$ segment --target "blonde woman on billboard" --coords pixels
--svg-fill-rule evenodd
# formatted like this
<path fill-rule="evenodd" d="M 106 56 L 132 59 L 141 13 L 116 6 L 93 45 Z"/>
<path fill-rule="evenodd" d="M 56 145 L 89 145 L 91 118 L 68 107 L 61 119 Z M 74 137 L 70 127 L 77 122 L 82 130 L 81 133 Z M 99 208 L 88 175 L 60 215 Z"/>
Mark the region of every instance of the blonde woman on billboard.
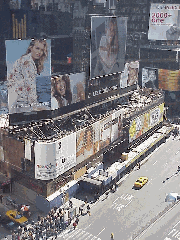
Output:
<path fill-rule="evenodd" d="M 64 106 L 70 105 L 72 101 L 72 94 L 70 86 L 70 79 L 68 75 L 62 75 L 64 76 L 54 77 L 53 77 L 51 82 L 52 90 L 52 100 L 51 98 L 52 109 L 55 109 L 60 108 Z"/>
<path fill-rule="evenodd" d="M 44 67 L 44 63 L 47 58 L 48 53 L 47 48 L 47 44 L 45 40 L 32 40 L 25 54 L 20 57 L 15 63 L 8 77 L 8 84 L 9 106 L 9 113 L 13 113 L 28 112 L 35 110 L 44 110 L 48 107 L 43 106 L 37 102 L 36 81 L 36 77 L 42 72 Z"/>
<path fill-rule="evenodd" d="M 102 35 L 100 42 L 99 49 L 98 57 L 96 66 L 94 72 L 94 76 L 97 76 L 112 73 L 113 71 L 113 69 L 117 69 L 118 67 L 118 61 L 117 63 L 119 45 L 118 44 L 118 34 L 117 19 L 112 17 L 106 20 L 106 26 L 105 35 Z"/>

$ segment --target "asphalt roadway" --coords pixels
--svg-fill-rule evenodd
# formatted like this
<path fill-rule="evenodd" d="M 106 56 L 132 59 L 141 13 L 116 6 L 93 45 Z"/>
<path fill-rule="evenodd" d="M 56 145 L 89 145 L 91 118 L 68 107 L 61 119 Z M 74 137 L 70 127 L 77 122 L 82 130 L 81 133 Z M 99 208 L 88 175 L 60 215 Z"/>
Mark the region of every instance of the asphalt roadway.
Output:
<path fill-rule="evenodd" d="M 174 192 L 180 193 L 179 185 L 180 175 L 177 171 L 177 167 L 180 163 L 180 143 L 178 138 L 174 140 L 171 136 L 167 141 L 158 148 L 148 157 L 148 161 L 143 165 L 141 166 L 140 170 L 135 170 L 129 174 L 125 180 L 115 193 L 110 193 L 106 200 L 103 195 L 98 203 L 96 203 L 91 210 L 91 216 L 87 215 L 81 217 L 77 228 L 74 231 L 72 228 L 68 229 L 60 235 L 59 234 L 58 240 L 64 239 L 69 240 L 109 240 L 111 232 L 114 232 L 114 240 L 130 240 L 134 239 L 136 235 L 141 233 L 141 231 L 157 214 L 165 209 L 170 203 L 166 203 L 165 200 L 167 193 Z M 139 176 L 146 176 L 150 179 L 143 188 L 136 190 L 132 187 L 135 181 Z"/>

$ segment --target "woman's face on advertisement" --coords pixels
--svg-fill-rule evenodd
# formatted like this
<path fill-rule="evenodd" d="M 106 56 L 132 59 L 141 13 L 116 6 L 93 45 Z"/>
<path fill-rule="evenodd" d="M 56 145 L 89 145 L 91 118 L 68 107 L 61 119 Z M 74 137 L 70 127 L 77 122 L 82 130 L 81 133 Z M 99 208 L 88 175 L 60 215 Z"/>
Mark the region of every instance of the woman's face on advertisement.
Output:
<path fill-rule="evenodd" d="M 66 84 L 64 80 L 60 79 L 58 80 L 57 81 L 57 92 L 62 96 L 64 96 L 66 91 Z"/>
<path fill-rule="evenodd" d="M 109 36 L 112 37 L 116 34 L 115 33 L 114 25 L 111 21 L 109 24 Z"/>
<path fill-rule="evenodd" d="M 31 55 L 34 61 L 35 60 L 40 59 L 44 52 L 44 44 L 37 41 L 37 43 L 36 41 L 34 45 L 31 49 Z"/>

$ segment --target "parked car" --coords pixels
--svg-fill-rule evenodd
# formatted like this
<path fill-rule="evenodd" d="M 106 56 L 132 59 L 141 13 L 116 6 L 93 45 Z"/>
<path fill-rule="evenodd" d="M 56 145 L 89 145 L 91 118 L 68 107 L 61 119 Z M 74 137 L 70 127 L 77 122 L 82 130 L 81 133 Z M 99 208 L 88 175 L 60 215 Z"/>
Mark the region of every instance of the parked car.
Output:
<path fill-rule="evenodd" d="M 146 177 L 139 177 L 134 184 L 135 189 L 136 188 L 140 188 L 144 186 L 148 181 L 148 178 Z"/>

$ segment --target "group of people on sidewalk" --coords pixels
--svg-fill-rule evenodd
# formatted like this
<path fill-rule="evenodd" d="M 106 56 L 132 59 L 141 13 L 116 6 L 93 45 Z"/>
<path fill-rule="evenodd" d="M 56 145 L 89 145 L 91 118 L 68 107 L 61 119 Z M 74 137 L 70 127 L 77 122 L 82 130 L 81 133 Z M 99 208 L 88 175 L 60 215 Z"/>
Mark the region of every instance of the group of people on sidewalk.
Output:
<path fill-rule="evenodd" d="M 52 237 L 52 239 L 57 239 L 57 235 L 64 229 L 65 229 L 64 221 L 63 216 L 64 218 L 64 211 L 66 210 L 59 208 L 55 207 L 44 217 L 38 216 L 37 222 L 32 221 L 31 224 L 26 225 L 28 226 L 19 226 L 17 230 L 12 233 L 12 240 L 16 239 L 25 240 L 34 240 L 47 239 L 50 237 Z"/>

